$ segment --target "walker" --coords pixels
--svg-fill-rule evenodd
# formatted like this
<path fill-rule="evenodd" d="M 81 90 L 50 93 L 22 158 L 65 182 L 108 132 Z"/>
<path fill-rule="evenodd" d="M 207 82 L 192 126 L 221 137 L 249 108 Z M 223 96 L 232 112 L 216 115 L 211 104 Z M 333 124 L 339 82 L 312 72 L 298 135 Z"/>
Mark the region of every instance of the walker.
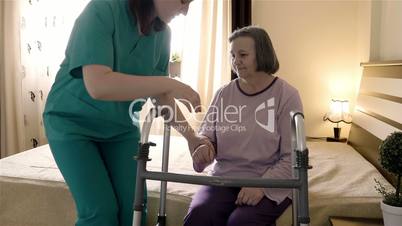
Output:
<path fill-rule="evenodd" d="M 144 184 L 146 179 L 157 180 L 161 181 L 160 198 L 160 203 L 158 217 L 157 226 L 166 226 L 166 203 L 167 181 L 203 185 L 234 187 L 241 187 L 245 186 L 250 187 L 277 188 L 293 188 L 292 216 L 293 226 L 308 226 L 310 222 L 308 199 L 308 180 L 307 170 L 310 168 L 308 164 L 308 150 L 306 146 L 304 128 L 304 117 L 302 113 L 298 112 L 291 112 L 292 141 L 292 156 L 293 178 L 288 180 L 280 179 L 242 178 L 227 177 L 186 175 L 182 174 L 168 173 L 168 166 L 170 134 L 170 127 L 165 120 L 164 129 L 162 165 L 162 172 L 147 171 L 146 167 L 147 161 L 151 161 L 148 157 L 149 153 L 149 147 L 156 145 L 148 140 L 149 134 L 153 119 L 159 116 L 156 109 L 153 107 L 146 117 L 142 129 L 138 155 L 134 158 L 137 160 L 137 168 L 136 187 L 134 201 L 133 226 L 141 226 L 141 219 L 144 206 Z"/>

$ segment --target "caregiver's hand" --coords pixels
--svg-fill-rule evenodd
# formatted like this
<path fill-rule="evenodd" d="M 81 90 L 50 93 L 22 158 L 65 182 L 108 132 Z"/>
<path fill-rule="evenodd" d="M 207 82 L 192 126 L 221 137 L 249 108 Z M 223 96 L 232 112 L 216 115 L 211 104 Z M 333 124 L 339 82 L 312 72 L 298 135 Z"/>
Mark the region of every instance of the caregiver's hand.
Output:
<path fill-rule="evenodd" d="M 171 97 L 176 99 L 183 103 L 191 113 L 192 111 L 191 105 L 194 109 L 196 113 L 201 111 L 200 104 L 200 95 L 189 86 L 183 83 L 173 79 L 176 83 L 174 85 L 172 90 L 166 94 L 168 96 L 166 97 Z"/>

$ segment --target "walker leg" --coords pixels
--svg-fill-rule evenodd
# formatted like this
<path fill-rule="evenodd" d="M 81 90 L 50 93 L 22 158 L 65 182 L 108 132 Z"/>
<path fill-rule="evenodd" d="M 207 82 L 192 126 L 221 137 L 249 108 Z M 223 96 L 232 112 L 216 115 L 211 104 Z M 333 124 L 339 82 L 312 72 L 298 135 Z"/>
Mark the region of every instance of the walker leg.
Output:
<path fill-rule="evenodd" d="M 142 211 L 136 211 L 135 209 L 133 216 L 133 226 L 139 226 L 141 225 L 141 221 Z"/>
<path fill-rule="evenodd" d="M 145 179 L 143 178 L 143 174 L 146 170 L 146 162 L 149 161 L 148 157 L 149 152 L 149 148 L 150 146 L 154 146 L 156 145 L 150 142 L 149 143 L 139 144 L 139 150 L 138 154 L 135 158 L 137 161 L 137 167 L 136 184 L 134 200 L 133 226 L 141 226 L 142 218 L 142 213 L 144 209 L 145 204 L 144 199 L 145 199 L 144 195 Z"/>
<path fill-rule="evenodd" d="M 166 226 L 166 216 L 158 216 L 158 221 L 156 222 L 158 222 L 156 226 Z"/>
<path fill-rule="evenodd" d="M 137 179 L 136 184 L 135 196 L 134 203 L 133 223 L 133 226 L 141 226 L 142 217 L 142 213 L 144 209 L 144 179 Z M 137 178 L 139 178 L 138 175 Z"/>
<path fill-rule="evenodd" d="M 133 222 L 133 226 L 141 226 L 142 217 L 142 213 L 144 209 L 144 185 L 145 181 L 137 175 L 136 186 L 134 204 Z M 138 165 L 140 161 L 141 162 L 140 160 L 138 163 Z M 137 173 L 138 175 L 138 170 Z"/>
<path fill-rule="evenodd" d="M 166 224 L 166 203 L 167 185 L 167 181 L 161 181 L 160 194 L 160 201 L 158 217 L 157 223 L 158 222 L 157 226 L 165 226 Z M 168 123 L 164 123 L 164 136 L 163 143 L 162 168 L 162 172 L 168 172 L 169 158 L 170 135 L 170 126 Z"/>

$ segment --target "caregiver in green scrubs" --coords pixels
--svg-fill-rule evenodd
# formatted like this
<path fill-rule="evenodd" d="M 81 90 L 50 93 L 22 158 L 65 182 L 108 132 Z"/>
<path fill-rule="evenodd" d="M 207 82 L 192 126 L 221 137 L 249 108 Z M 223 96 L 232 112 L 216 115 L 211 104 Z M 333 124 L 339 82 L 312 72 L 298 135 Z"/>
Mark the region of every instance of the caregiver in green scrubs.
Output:
<path fill-rule="evenodd" d="M 136 171 L 136 163 L 133 159 L 137 152 L 140 135 L 138 122 L 130 117 L 129 110 L 136 111 L 141 110 L 141 102 L 130 109 L 130 103 L 141 98 L 154 97 L 162 104 L 172 104 L 173 98 L 184 99 L 187 107 L 191 110 L 190 103 L 194 106 L 200 105 L 199 95 L 188 86 L 178 81 L 166 77 L 170 53 L 170 30 L 166 24 L 177 14 L 186 14 L 191 1 L 187 0 L 92 0 L 77 19 L 71 34 L 64 58 L 48 97 L 43 117 L 47 137 L 55 160 L 74 198 L 78 217 L 75 226 L 128 226 L 132 224 L 132 211 Z M 190 150 L 207 141 L 195 135 L 194 131 L 189 127 L 184 131 L 179 131 L 189 142 Z M 172 122 L 173 125 L 189 125 L 185 122 Z M 182 113 L 176 112 L 178 116 L 182 117 Z"/>

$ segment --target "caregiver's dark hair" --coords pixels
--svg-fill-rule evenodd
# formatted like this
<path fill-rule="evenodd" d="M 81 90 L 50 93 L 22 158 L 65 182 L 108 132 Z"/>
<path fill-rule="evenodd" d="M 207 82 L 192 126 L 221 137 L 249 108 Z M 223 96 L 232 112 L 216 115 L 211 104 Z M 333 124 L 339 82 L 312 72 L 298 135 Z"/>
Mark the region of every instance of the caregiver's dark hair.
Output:
<path fill-rule="evenodd" d="M 157 17 L 154 19 L 155 10 L 154 1 L 152 0 L 128 0 L 128 2 L 129 8 L 131 12 L 136 18 L 141 31 L 144 35 L 148 35 L 152 30 L 156 31 L 160 31 L 165 29 L 166 25 L 164 22 Z"/>
<path fill-rule="evenodd" d="M 269 74 L 275 74 L 279 69 L 279 63 L 274 49 L 270 38 L 267 32 L 263 29 L 257 26 L 248 26 L 239 29 L 233 32 L 229 38 L 230 43 L 237 38 L 242 37 L 249 37 L 253 39 L 255 44 L 256 57 L 257 63 L 257 71 L 263 71 Z"/>

